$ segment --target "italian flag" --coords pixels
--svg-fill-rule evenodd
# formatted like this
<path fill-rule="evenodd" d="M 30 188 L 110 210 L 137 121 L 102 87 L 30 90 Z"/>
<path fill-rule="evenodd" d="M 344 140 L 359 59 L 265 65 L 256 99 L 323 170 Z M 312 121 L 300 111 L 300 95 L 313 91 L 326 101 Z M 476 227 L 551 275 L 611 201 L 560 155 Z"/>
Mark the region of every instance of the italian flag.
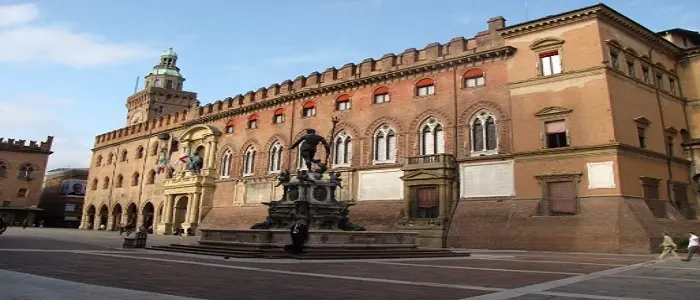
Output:
<path fill-rule="evenodd" d="M 179 161 L 184 164 L 186 164 L 188 161 L 190 157 L 188 154 L 185 154 L 179 158 Z"/>

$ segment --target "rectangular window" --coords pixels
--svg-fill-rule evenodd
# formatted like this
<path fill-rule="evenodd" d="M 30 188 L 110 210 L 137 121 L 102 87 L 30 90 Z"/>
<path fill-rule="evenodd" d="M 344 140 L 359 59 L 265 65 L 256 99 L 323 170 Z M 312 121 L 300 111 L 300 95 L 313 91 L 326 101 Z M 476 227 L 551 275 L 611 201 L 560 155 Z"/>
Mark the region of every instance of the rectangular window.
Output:
<path fill-rule="evenodd" d="M 645 201 L 650 210 L 654 216 L 658 218 L 662 218 L 666 217 L 665 205 L 665 201 L 661 201 L 659 198 L 659 189 L 658 180 L 649 178 L 647 180 L 646 178 L 642 180 L 642 188 L 644 196 Z"/>
<path fill-rule="evenodd" d="M 673 78 L 669 78 L 669 90 L 671 94 L 675 95 L 676 93 L 676 83 L 674 79 Z"/>
<path fill-rule="evenodd" d="M 656 77 L 656 84 L 660 90 L 664 88 L 663 81 L 663 75 L 661 74 L 657 74 Z"/>
<path fill-rule="evenodd" d="M 253 129 L 258 128 L 258 124 L 257 120 L 252 120 L 248 121 L 248 127 L 249 129 Z"/>
<path fill-rule="evenodd" d="M 283 114 L 279 114 L 274 116 L 273 122 L 277 124 L 285 122 L 284 121 L 284 116 Z"/>
<path fill-rule="evenodd" d="M 646 67 L 642 67 L 643 75 L 643 79 L 644 83 L 650 84 L 650 73 L 648 68 Z"/>
<path fill-rule="evenodd" d="M 420 186 L 418 187 L 413 187 L 412 199 L 410 217 L 413 218 L 437 218 L 439 215 L 439 207 L 438 186 Z"/>
<path fill-rule="evenodd" d="M 389 94 L 379 94 L 374 96 L 374 103 L 378 104 L 379 103 L 383 103 L 388 102 L 390 101 L 390 97 Z"/>
<path fill-rule="evenodd" d="M 473 87 L 482 86 L 485 84 L 485 80 L 483 76 L 480 77 L 470 78 L 465 79 L 465 87 L 469 87 L 467 88 Z"/>
<path fill-rule="evenodd" d="M 545 122 L 546 140 L 546 148 L 555 148 L 568 147 L 568 140 L 567 135 L 566 124 L 564 120 L 557 121 Z"/>
<path fill-rule="evenodd" d="M 540 54 L 541 75 L 546 76 L 558 74 L 562 72 L 560 54 L 556 50 L 554 51 L 545 52 Z"/>
<path fill-rule="evenodd" d="M 666 139 L 666 147 L 667 153 L 669 156 L 673 156 L 674 154 L 674 138 L 670 136 L 667 136 Z"/>
<path fill-rule="evenodd" d="M 351 108 L 351 102 L 349 101 L 339 101 L 341 102 L 336 102 L 336 110 L 340 111 L 345 110 L 347 110 Z"/>
<path fill-rule="evenodd" d="M 639 147 L 644 148 L 646 148 L 646 143 L 645 128 L 639 127 L 637 127 L 637 133 L 638 137 Z"/>
<path fill-rule="evenodd" d="M 576 214 L 577 210 L 577 202 L 576 187 L 574 181 L 555 181 L 547 183 L 547 201 L 550 215 L 569 215 Z"/>
<path fill-rule="evenodd" d="M 169 89 L 173 89 L 173 81 L 171 80 L 166 80 L 166 88 Z"/>
<path fill-rule="evenodd" d="M 627 63 L 628 75 L 631 77 L 636 78 L 636 70 L 635 65 L 633 61 L 627 61 Z"/>
<path fill-rule="evenodd" d="M 617 53 L 615 52 L 611 52 L 610 55 L 611 61 L 611 65 L 614 69 L 618 70 L 620 69 L 619 62 L 619 58 Z"/>
<path fill-rule="evenodd" d="M 306 117 L 312 117 L 316 115 L 316 111 L 315 107 L 311 107 L 313 108 L 304 108 L 303 111 L 303 116 Z"/>
<path fill-rule="evenodd" d="M 687 193 L 687 186 L 684 184 L 672 184 L 672 191 L 674 203 L 682 215 L 687 219 L 693 220 L 697 218 L 696 212 L 693 204 L 689 203 Z"/>
<path fill-rule="evenodd" d="M 434 85 L 430 85 L 428 86 L 419 87 L 417 90 L 417 92 L 418 96 L 422 96 L 433 95 L 434 93 Z"/>

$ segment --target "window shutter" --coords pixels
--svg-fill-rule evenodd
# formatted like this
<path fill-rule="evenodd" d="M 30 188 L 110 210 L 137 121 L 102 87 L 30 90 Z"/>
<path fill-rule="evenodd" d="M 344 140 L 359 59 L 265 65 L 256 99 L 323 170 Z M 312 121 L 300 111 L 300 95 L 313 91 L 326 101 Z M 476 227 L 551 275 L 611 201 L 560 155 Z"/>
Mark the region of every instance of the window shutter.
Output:
<path fill-rule="evenodd" d="M 349 164 L 351 163 L 352 159 L 352 142 L 351 138 L 348 137 L 345 142 L 345 150 L 344 163 Z"/>
<path fill-rule="evenodd" d="M 560 57 L 557 53 L 557 55 L 551 56 L 552 69 L 552 73 L 554 74 L 558 74 L 562 72 L 561 61 Z"/>
<path fill-rule="evenodd" d="M 472 151 L 483 151 L 484 149 L 484 133 L 483 126 L 481 122 L 481 120 L 477 119 L 477 120 L 473 122 L 472 132 Z"/>
<path fill-rule="evenodd" d="M 423 147 L 422 148 L 423 152 L 422 155 L 432 155 L 436 153 L 434 153 L 435 147 L 435 141 L 434 132 L 428 129 L 429 130 L 424 130 L 422 134 L 422 139 L 421 143 Z"/>
<path fill-rule="evenodd" d="M 445 131 L 441 129 L 440 130 L 436 132 L 436 136 L 437 150 L 436 154 L 444 154 L 445 152 Z"/>
<path fill-rule="evenodd" d="M 386 148 L 387 144 L 386 139 L 382 132 L 381 136 L 377 136 L 375 144 L 376 150 L 375 160 L 378 161 L 385 161 L 386 159 Z"/>
<path fill-rule="evenodd" d="M 340 164 L 344 163 L 343 159 L 345 156 L 345 151 L 346 151 L 344 142 L 342 139 L 338 139 L 336 142 L 335 164 Z"/>
<path fill-rule="evenodd" d="M 486 150 L 495 150 L 497 147 L 497 136 L 496 125 L 495 121 L 491 118 L 489 118 L 486 122 Z"/>
<path fill-rule="evenodd" d="M 388 155 L 387 160 L 391 161 L 395 161 L 396 159 L 397 150 L 396 145 L 396 135 L 390 135 L 388 138 Z"/>

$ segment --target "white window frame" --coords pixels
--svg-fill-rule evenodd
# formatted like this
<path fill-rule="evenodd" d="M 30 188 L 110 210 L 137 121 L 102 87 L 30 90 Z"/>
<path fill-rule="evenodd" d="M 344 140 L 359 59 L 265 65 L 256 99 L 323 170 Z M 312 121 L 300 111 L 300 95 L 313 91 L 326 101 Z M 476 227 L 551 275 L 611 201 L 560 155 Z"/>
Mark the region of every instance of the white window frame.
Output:
<path fill-rule="evenodd" d="M 347 167 L 351 166 L 352 162 L 352 156 L 353 152 L 352 143 L 352 136 L 346 131 L 344 130 L 337 134 L 334 141 L 333 158 L 333 167 Z M 338 162 L 340 158 L 341 162 Z M 347 160 L 344 158 L 347 157 Z"/>
<path fill-rule="evenodd" d="M 481 110 L 473 116 L 470 120 L 469 126 L 470 142 L 470 156 L 480 156 L 495 155 L 499 153 L 500 139 L 498 132 L 498 120 L 494 114 L 487 110 Z M 495 149 L 488 149 L 487 130 L 486 125 L 486 121 L 490 118 L 488 117 L 492 118 L 496 127 L 495 130 L 496 145 Z M 483 145 L 482 149 L 475 149 L 475 137 L 473 128 L 474 124 L 477 119 L 481 120 L 482 126 L 482 131 L 481 133 L 482 137 Z"/>
<path fill-rule="evenodd" d="M 434 89 L 435 85 L 433 84 L 425 86 L 424 86 L 417 88 L 416 94 L 420 97 L 425 96 L 434 95 L 435 91 Z"/>
<path fill-rule="evenodd" d="M 220 172 L 220 178 L 230 178 L 231 165 L 232 161 L 233 155 L 232 151 L 229 149 L 224 152 L 224 153 L 221 160 L 220 167 L 221 167 Z"/>
<path fill-rule="evenodd" d="M 445 129 L 442 123 L 436 118 L 430 117 L 423 122 L 420 128 L 419 137 L 420 135 L 419 151 L 420 155 L 428 155 L 445 154 Z M 432 140 L 432 149 L 427 149 L 426 144 L 428 144 L 428 139 Z M 438 133 L 437 128 L 442 132 L 442 141 L 439 141 Z M 423 133 L 427 127 L 428 131 L 427 135 Z"/>
<path fill-rule="evenodd" d="M 465 78 L 465 87 L 470 88 L 481 86 L 484 86 L 485 84 L 485 78 L 482 73 L 482 75 L 475 77 L 473 77 Z"/>
<path fill-rule="evenodd" d="M 389 93 L 386 93 L 382 94 L 375 94 L 374 97 L 374 103 L 377 104 L 390 102 L 390 95 Z"/>
<path fill-rule="evenodd" d="M 398 150 L 397 149 L 398 135 L 394 129 L 394 128 L 387 124 L 382 124 L 384 125 L 379 126 L 373 135 L 373 152 L 372 150 L 373 164 L 375 165 L 380 164 L 384 164 L 395 163 Z M 394 149 L 388 151 L 388 155 L 389 157 L 380 156 L 378 152 L 380 143 L 384 143 L 384 154 L 387 153 L 387 148 L 391 148 L 391 142 L 388 138 L 390 134 L 393 134 L 394 144 Z M 383 136 L 381 142 L 378 138 L 381 133 Z"/>
<path fill-rule="evenodd" d="M 249 146 L 246 150 L 243 159 L 244 159 L 243 168 L 243 176 L 245 177 L 254 175 L 255 167 L 255 157 L 256 151 L 254 147 L 253 146 Z"/>
<path fill-rule="evenodd" d="M 303 108 L 302 111 L 303 117 L 307 118 L 311 117 L 315 117 L 316 115 L 316 106 L 309 108 Z"/>
<path fill-rule="evenodd" d="M 541 76 L 549 76 L 556 75 L 562 73 L 561 53 L 557 49 L 557 53 L 555 54 L 544 56 L 539 57 Z"/>
<path fill-rule="evenodd" d="M 268 172 L 272 174 L 281 172 L 283 152 L 282 149 L 282 145 L 278 140 L 270 147 L 269 151 Z"/>

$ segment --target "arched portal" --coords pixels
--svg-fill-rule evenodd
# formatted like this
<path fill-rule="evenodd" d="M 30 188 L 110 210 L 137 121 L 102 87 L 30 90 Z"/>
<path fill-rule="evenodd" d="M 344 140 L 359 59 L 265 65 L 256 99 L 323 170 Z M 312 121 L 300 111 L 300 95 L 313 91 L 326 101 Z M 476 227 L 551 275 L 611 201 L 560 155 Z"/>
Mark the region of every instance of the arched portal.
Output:
<path fill-rule="evenodd" d="M 164 205 L 162 202 L 159 206 L 156 217 L 156 222 L 157 224 L 161 224 L 163 221 L 163 210 Z"/>
<path fill-rule="evenodd" d="M 112 225 L 110 229 L 111 230 L 115 230 L 122 226 L 122 213 L 123 215 L 122 207 L 120 204 L 116 204 L 113 209 L 112 216 Z"/>
<path fill-rule="evenodd" d="M 96 213 L 96 209 L 94 205 L 90 205 L 87 212 L 88 220 L 88 229 L 92 230 L 93 229 L 94 229 L 95 218 Z"/>
<path fill-rule="evenodd" d="M 142 222 L 144 229 L 145 227 L 148 233 L 153 233 L 154 217 L 154 207 L 152 203 L 148 202 L 144 207 L 142 210 Z"/>
<path fill-rule="evenodd" d="M 176 202 L 174 209 L 173 225 L 174 229 L 182 228 L 182 224 L 186 222 L 186 217 L 187 207 L 189 199 L 187 196 L 181 196 Z"/>
<path fill-rule="evenodd" d="M 104 225 L 105 230 L 106 228 L 109 217 L 109 211 L 107 206 L 103 204 L 99 212 L 99 229 L 101 230 Z"/>
<path fill-rule="evenodd" d="M 129 228 L 135 228 L 136 226 L 138 214 L 138 210 L 135 204 L 133 203 L 132 203 L 128 205 L 127 212 L 127 218 L 126 227 Z"/>

